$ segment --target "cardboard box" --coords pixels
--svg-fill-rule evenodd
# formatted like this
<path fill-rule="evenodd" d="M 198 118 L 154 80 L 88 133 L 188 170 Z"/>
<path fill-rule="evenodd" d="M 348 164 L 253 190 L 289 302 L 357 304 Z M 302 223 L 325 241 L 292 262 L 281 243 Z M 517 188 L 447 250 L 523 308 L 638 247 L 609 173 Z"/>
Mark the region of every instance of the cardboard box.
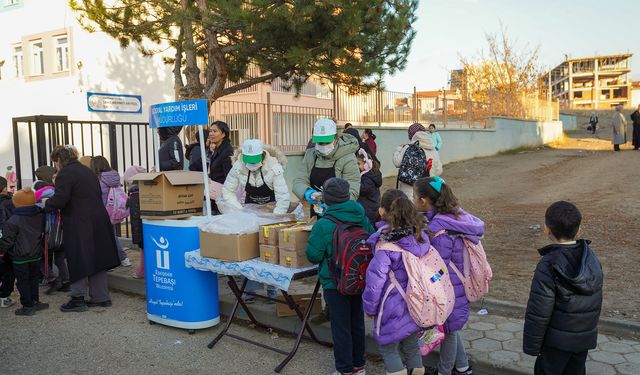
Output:
<path fill-rule="evenodd" d="M 289 295 L 295 300 L 303 314 L 310 302 L 312 294 L 303 294 L 301 295 Z M 289 317 L 297 315 L 295 311 L 289 308 L 288 304 L 276 303 L 276 311 L 277 317 Z M 312 308 L 311 316 L 319 314 L 322 312 L 322 306 L 321 301 L 322 297 L 319 292 Z M 284 301 L 283 296 L 278 299 Z"/>
<path fill-rule="evenodd" d="M 259 257 L 260 253 L 258 243 L 258 233 L 238 234 L 224 234 L 212 233 L 200 231 L 200 252 L 201 256 L 231 262 L 238 262 Z"/>
<path fill-rule="evenodd" d="M 133 180 L 139 181 L 139 190 L 141 217 L 149 219 L 173 219 L 189 217 L 202 214 L 204 194 L 204 185 L 202 173 L 198 172 L 182 171 L 168 171 L 164 172 L 142 173 L 133 177 Z"/>
<path fill-rule="evenodd" d="M 291 268 L 303 268 L 308 267 L 313 265 L 308 259 L 304 250 L 300 251 L 291 250 L 279 248 L 279 264 L 284 267 Z"/>
<path fill-rule="evenodd" d="M 261 244 L 259 245 L 260 253 L 260 259 L 267 263 L 279 265 L 279 247 L 275 246 Z"/>
<path fill-rule="evenodd" d="M 311 227 L 310 225 L 304 225 L 302 226 L 297 226 L 281 229 L 279 232 L 279 243 L 278 245 L 282 251 L 282 249 L 290 250 L 294 251 L 299 250 L 304 251 L 306 248 L 307 242 L 310 235 Z"/>
<path fill-rule="evenodd" d="M 305 223 L 298 222 L 292 221 L 294 222 L 275 223 L 277 224 L 262 225 L 260 226 L 259 235 L 259 243 L 266 245 L 278 246 L 279 242 L 279 232 L 283 229 L 297 225 L 303 224 Z"/>

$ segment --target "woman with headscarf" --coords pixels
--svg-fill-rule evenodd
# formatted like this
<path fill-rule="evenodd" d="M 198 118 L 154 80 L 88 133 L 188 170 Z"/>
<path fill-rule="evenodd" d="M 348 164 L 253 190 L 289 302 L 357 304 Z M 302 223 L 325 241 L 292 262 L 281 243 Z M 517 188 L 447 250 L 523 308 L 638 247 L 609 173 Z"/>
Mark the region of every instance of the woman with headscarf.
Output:
<path fill-rule="evenodd" d="M 617 105 L 612 119 L 612 127 L 613 133 L 612 142 L 614 146 L 614 151 L 620 151 L 620 145 L 626 144 L 627 140 L 627 121 L 622 113 L 623 105 Z"/>
<path fill-rule="evenodd" d="M 160 140 L 160 147 L 158 151 L 160 166 L 160 171 L 182 170 L 184 166 L 184 158 L 182 142 L 178 136 L 182 128 L 180 127 L 163 127 L 158 128 L 158 132 Z"/>

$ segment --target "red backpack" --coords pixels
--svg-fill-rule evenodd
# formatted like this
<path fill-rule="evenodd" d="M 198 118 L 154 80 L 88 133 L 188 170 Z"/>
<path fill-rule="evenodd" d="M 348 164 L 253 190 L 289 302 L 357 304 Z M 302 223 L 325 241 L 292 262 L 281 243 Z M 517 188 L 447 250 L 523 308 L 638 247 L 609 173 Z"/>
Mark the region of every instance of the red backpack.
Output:
<path fill-rule="evenodd" d="M 328 261 L 329 268 L 333 276 L 337 291 L 343 295 L 359 295 L 363 293 L 366 285 L 366 272 L 369 264 L 373 257 L 372 247 L 366 242 L 370 235 L 360 224 L 342 222 L 328 215 L 323 217 L 330 220 L 337 224 L 334 231 L 332 244 L 333 256 Z"/>

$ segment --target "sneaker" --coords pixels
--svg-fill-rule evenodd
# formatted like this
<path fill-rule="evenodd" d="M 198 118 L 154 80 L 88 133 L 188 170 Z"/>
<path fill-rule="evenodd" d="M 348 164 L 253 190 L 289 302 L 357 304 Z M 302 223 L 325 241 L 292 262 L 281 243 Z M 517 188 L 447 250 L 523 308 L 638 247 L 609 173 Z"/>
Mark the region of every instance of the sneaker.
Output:
<path fill-rule="evenodd" d="M 38 302 L 35 303 L 33 307 L 36 311 L 40 311 L 45 310 L 49 308 L 49 304 L 38 301 Z"/>
<path fill-rule="evenodd" d="M 30 316 L 34 315 L 36 310 L 35 309 L 34 307 L 23 307 L 25 306 L 22 307 L 15 310 L 15 315 L 18 316 Z"/>
<path fill-rule="evenodd" d="M 353 373 L 355 375 L 366 375 L 366 370 L 364 366 L 360 367 L 355 367 Z"/>
<path fill-rule="evenodd" d="M 70 285 L 72 285 L 68 282 L 65 282 L 61 284 L 61 285 L 58 289 L 59 292 L 69 292 L 70 290 Z"/>
<path fill-rule="evenodd" d="M 267 289 L 267 297 L 273 299 L 277 299 L 278 293 L 277 295 L 277 290 L 273 289 Z M 275 304 L 276 302 L 272 300 L 269 300 L 268 299 L 267 304 Z"/>
<path fill-rule="evenodd" d="M 86 304 L 89 307 L 111 307 L 112 305 L 112 301 L 110 300 L 106 300 L 108 301 L 99 302 L 87 301 Z"/>
<path fill-rule="evenodd" d="M 7 308 L 14 305 L 17 302 L 10 297 L 6 297 L 4 298 L 0 298 L 0 308 Z"/>
<path fill-rule="evenodd" d="M 129 258 L 128 257 L 123 260 L 122 259 L 121 266 L 126 267 L 131 267 L 132 265 L 132 264 Z"/>
<path fill-rule="evenodd" d="M 468 369 L 462 372 L 454 368 L 452 371 L 452 375 L 473 375 L 473 372 L 471 367 L 468 368 Z"/>
<path fill-rule="evenodd" d="M 62 283 L 61 282 L 56 280 L 50 283 L 48 289 L 44 292 L 46 295 L 50 295 L 55 293 L 57 291 L 62 287 Z"/>
<path fill-rule="evenodd" d="M 63 312 L 83 312 L 88 310 L 88 306 L 85 302 L 84 297 L 71 297 L 71 299 L 66 303 L 62 305 L 61 304 L 60 310 Z"/>

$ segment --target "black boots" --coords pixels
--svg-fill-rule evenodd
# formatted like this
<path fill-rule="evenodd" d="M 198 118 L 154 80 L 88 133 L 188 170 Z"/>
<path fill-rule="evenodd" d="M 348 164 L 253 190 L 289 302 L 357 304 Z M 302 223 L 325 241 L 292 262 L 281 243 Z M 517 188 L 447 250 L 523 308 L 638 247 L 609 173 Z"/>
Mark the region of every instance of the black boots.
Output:
<path fill-rule="evenodd" d="M 61 304 L 60 310 L 63 312 L 83 312 L 88 310 L 88 307 L 84 299 L 84 297 L 71 297 L 71 299 L 66 303 L 62 305 Z"/>

